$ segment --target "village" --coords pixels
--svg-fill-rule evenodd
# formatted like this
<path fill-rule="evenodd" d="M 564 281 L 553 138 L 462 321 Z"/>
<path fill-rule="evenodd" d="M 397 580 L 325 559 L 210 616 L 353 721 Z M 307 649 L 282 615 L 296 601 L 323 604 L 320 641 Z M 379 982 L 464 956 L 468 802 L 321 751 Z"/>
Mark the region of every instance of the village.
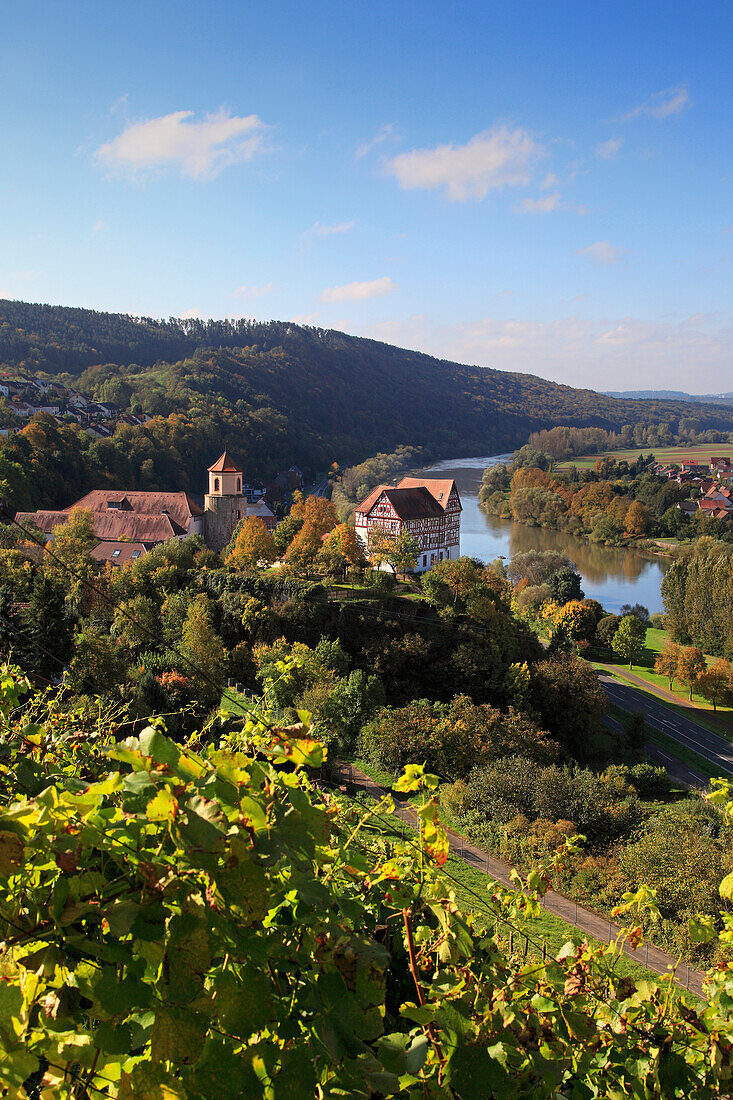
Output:
<path fill-rule="evenodd" d="M 296 466 L 279 474 L 271 486 L 245 480 L 243 467 L 225 451 L 207 470 L 208 488 L 201 505 L 190 493 L 95 489 L 62 510 L 43 509 L 16 513 L 15 522 L 24 527 L 32 526 L 48 539 L 79 510 L 91 513 L 94 535 L 99 541 L 90 554 L 101 566 L 122 567 L 163 543 L 199 535 L 212 552 L 222 554 L 243 520 L 256 518 L 270 534 L 277 528 L 276 509 L 282 516 L 296 493 L 302 500 L 303 474 Z M 460 555 L 460 526 L 461 502 L 454 480 L 403 478 L 397 486 L 378 485 L 355 510 L 355 533 L 365 559 L 372 557 L 376 542 L 410 540 L 411 571 L 424 572 L 443 559 L 457 560 Z M 384 554 L 376 562 L 377 568 L 390 568 Z M 315 488 L 312 498 L 324 495 L 323 483 Z"/>
<path fill-rule="evenodd" d="M 676 507 L 692 518 L 699 510 L 713 519 L 717 519 L 729 523 L 733 520 L 733 466 L 730 456 L 712 456 L 707 464 L 691 458 L 678 464 L 657 463 L 651 468 L 657 476 L 667 478 L 682 486 L 687 486 L 698 495 L 679 502 Z"/>

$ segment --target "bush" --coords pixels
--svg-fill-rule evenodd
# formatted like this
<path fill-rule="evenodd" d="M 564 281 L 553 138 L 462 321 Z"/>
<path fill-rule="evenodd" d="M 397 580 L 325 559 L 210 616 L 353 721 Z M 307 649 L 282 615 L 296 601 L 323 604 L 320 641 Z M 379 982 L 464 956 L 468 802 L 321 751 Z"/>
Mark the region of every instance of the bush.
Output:
<path fill-rule="evenodd" d="M 531 822 L 541 819 L 555 825 L 572 823 L 575 831 L 584 834 L 591 848 L 603 848 L 633 830 L 641 821 L 641 812 L 635 790 L 619 774 L 598 776 L 586 769 L 572 769 L 554 765 L 543 767 L 523 757 L 507 757 L 482 768 L 475 768 L 465 782 L 445 792 L 445 800 L 451 814 L 463 823 L 474 824 L 482 819 L 506 826 L 521 815 Z"/>
<path fill-rule="evenodd" d="M 613 765 L 606 769 L 605 776 L 616 776 L 630 783 L 642 797 L 654 799 L 663 798 L 669 794 L 671 789 L 671 783 L 668 773 L 663 767 L 659 767 L 646 763 L 641 763 L 632 766 L 624 765 Z"/>
<path fill-rule="evenodd" d="M 667 618 L 665 614 L 661 612 L 653 612 L 650 617 L 650 624 L 652 628 L 659 630 L 667 630 Z"/>

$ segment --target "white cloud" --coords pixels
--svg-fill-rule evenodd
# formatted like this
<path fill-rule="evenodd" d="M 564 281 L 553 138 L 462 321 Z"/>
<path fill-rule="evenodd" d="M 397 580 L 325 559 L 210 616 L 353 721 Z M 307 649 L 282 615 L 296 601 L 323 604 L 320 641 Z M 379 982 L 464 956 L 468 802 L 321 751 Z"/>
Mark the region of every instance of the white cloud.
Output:
<path fill-rule="evenodd" d="M 385 276 L 371 281 L 355 282 L 345 285 L 326 288 L 321 295 L 321 299 L 326 302 L 360 301 L 383 296 L 397 289 L 397 284 L 389 277 Z"/>
<path fill-rule="evenodd" d="M 620 247 L 614 246 L 607 241 L 598 241 L 591 245 L 578 250 L 576 254 L 589 259 L 600 266 L 609 266 L 619 262 L 627 250 Z"/>
<path fill-rule="evenodd" d="M 244 285 L 240 286 L 231 292 L 232 296 L 252 298 L 258 298 L 268 294 L 275 289 L 274 284 L 271 282 L 262 286 L 250 286 Z"/>
<path fill-rule="evenodd" d="M 622 117 L 621 121 L 630 121 L 642 116 L 651 117 L 659 121 L 682 112 L 691 102 L 687 87 L 683 84 L 653 94 L 643 103 L 633 109 Z"/>
<path fill-rule="evenodd" d="M 597 159 L 608 160 L 613 159 L 618 153 L 623 143 L 622 138 L 611 138 L 603 142 L 599 142 L 595 148 L 595 155 Z"/>
<path fill-rule="evenodd" d="M 541 189 L 546 190 L 558 186 L 559 180 L 556 174 L 552 172 L 548 172 L 541 184 Z"/>
<path fill-rule="evenodd" d="M 544 147 L 539 144 L 522 128 L 511 129 L 506 125 L 496 125 L 490 130 L 477 134 L 464 145 L 447 144 L 430 149 L 419 149 L 400 154 L 387 163 L 387 171 L 396 177 L 401 187 L 406 190 L 418 189 L 441 190 L 451 201 L 466 201 L 470 199 L 483 199 L 490 190 L 511 186 L 526 186 L 530 181 L 534 164 L 545 152 Z"/>
<path fill-rule="evenodd" d="M 376 148 L 386 142 L 398 140 L 398 136 L 396 131 L 396 127 L 394 123 L 387 123 L 380 128 L 370 140 L 358 146 L 355 152 L 355 158 L 360 159 L 366 156 Z"/>
<path fill-rule="evenodd" d="M 103 219 L 98 219 L 94 224 L 92 228 L 92 232 L 98 233 L 103 231 L 107 229 L 107 226 Z"/>
<path fill-rule="evenodd" d="M 311 237 L 341 235 L 349 232 L 355 227 L 355 221 L 351 220 L 338 223 L 328 224 L 323 224 L 317 221 L 308 229 L 300 235 L 305 238 Z"/>
<path fill-rule="evenodd" d="M 192 308 L 183 312 L 178 315 L 180 319 L 199 319 L 203 318 L 203 314 L 201 310 L 197 308 Z"/>
<path fill-rule="evenodd" d="M 523 199 L 519 205 L 518 209 L 526 213 L 546 213 L 555 211 L 561 208 L 561 197 L 558 192 L 534 199 L 530 198 Z"/>
<path fill-rule="evenodd" d="M 262 147 L 265 126 L 257 115 L 233 116 L 223 109 L 197 122 L 192 120 L 194 112 L 185 110 L 145 121 L 129 123 L 120 135 L 97 149 L 95 159 L 109 170 L 135 176 L 154 170 L 177 168 L 183 176 L 196 180 L 212 179 L 227 165 L 251 159 Z"/>
<path fill-rule="evenodd" d="M 575 385 L 602 390 L 607 389 L 670 388 L 670 378 L 674 378 L 674 387 L 692 392 L 717 392 L 733 355 L 733 328 L 713 316 L 692 316 L 679 321 L 657 321 L 631 317 L 589 320 L 573 315 L 553 321 L 483 318 L 453 325 L 435 326 L 425 316 L 358 327 L 358 333 L 455 361 L 532 374 Z"/>

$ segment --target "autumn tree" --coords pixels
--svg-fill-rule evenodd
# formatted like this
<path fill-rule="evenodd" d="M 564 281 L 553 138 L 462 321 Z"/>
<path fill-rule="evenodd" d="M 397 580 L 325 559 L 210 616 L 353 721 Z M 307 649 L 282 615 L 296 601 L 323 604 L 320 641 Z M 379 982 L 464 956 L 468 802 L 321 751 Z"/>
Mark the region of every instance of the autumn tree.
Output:
<path fill-rule="evenodd" d="M 654 666 L 654 671 L 661 676 L 665 676 L 668 680 L 669 691 L 672 690 L 675 678 L 678 672 L 681 648 L 676 642 L 668 642 L 657 656 Z"/>
<path fill-rule="evenodd" d="M 203 595 L 196 598 L 189 607 L 182 631 L 180 647 L 180 652 L 185 659 L 182 670 L 187 677 L 192 677 L 197 685 L 197 693 L 204 703 L 216 703 L 221 695 L 226 658 L 222 640 L 213 628 L 207 599 Z"/>
<path fill-rule="evenodd" d="M 733 693 L 733 671 L 729 662 L 724 659 L 719 659 L 700 673 L 697 679 L 697 686 L 699 693 L 712 705 L 715 712 L 718 702 L 723 701 Z"/>
<path fill-rule="evenodd" d="M 629 668 L 633 668 L 633 663 L 638 661 L 643 654 L 647 627 L 634 615 L 629 614 L 622 618 L 611 644 L 615 653 L 629 662 Z"/>
<path fill-rule="evenodd" d="M 629 506 L 625 518 L 625 528 L 628 534 L 637 537 L 643 537 L 648 533 L 651 519 L 649 509 L 639 501 L 635 500 Z"/>
<path fill-rule="evenodd" d="M 596 625 L 595 615 L 592 609 L 579 600 L 571 600 L 558 610 L 553 617 L 553 621 L 556 628 L 563 626 L 568 637 L 575 641 L 585 640 L 590 641 L 594 636 Z"/>
<path fill-rule="evenodd" d="M 693 691 L 697 684 L 700 677 L 706 670 L 706 664 L 704 655 L 698 647 L 692 646 L 686 646 L 681 649 L 678 663 L 677 674 L 682 683 L 689 688 L 689 700 L 692 700 Z"/>
<path fill-rule="evenodd" d="M 46 568 L 62 582 L 67 594 L 67 602 L 75 611 L 86 610 L 94 603 L 93 594 L 87 586 L 97 572 L 96 565 L 89 553 L 99 540 L 95 537 L 93 515 L 90 510 L 74 509 L 65 523 L 53 528 L 53 540 L 46 548 Z"/>
<path fill-rule="evenodd" d="M 360 565 L 364 560 L 364 552 L 354 529 L 346 524 L 340 524 L 331 531 L 323 542 L 318 555 L 319 561 L 327 572 L 344 574 L 348 568 Z"/>
<path fill-rule="evenodd" d="M 261 517 L 253 516 L 243 519 L 238 526 L 238 531 L 232 545 L 225 558 L 225 564 L 241 571 L 250 571 L 255 569 L 261 564 L 271 564 L 277 557 L 277 548 Z"/>

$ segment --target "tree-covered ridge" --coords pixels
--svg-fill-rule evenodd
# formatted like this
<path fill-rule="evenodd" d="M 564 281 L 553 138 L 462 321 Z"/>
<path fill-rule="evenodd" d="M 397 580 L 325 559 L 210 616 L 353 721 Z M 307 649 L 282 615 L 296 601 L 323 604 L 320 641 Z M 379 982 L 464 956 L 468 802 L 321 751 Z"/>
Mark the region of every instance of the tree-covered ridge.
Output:
<path fill-rule="evenodd" d="M 531 432 L 559 424 L 615 429 L 639 420 L 676 422 L 690 414 L 686 403 L 628 401 L 552 383 L 536 377 L 453 363 L 371 340 L 285 322 L 171 320 L 164 322 L 77 309 L 0 301 L 0 362 L 7 371 L 41 372 L 77 386 L 88 395 L 164 417 L 177 413 L 197 421 L 213 419 L 223 434 L 221 443 L 249 457 L 248 436 L 252 426 L 293 438 L 292 460 L 307 469 L 326 469 L 334 459 L 343 464 L 360 461 L 376 451 L 393 452 L 398 446 L 423 447 L 435 456 L 509 450 L 523 443 Z M 695 413 L 703 428 L 730 428 L 733 410 L 699 405 Z M 250 473 L 262 477 L 268 462 L 253 454 Z"/>

